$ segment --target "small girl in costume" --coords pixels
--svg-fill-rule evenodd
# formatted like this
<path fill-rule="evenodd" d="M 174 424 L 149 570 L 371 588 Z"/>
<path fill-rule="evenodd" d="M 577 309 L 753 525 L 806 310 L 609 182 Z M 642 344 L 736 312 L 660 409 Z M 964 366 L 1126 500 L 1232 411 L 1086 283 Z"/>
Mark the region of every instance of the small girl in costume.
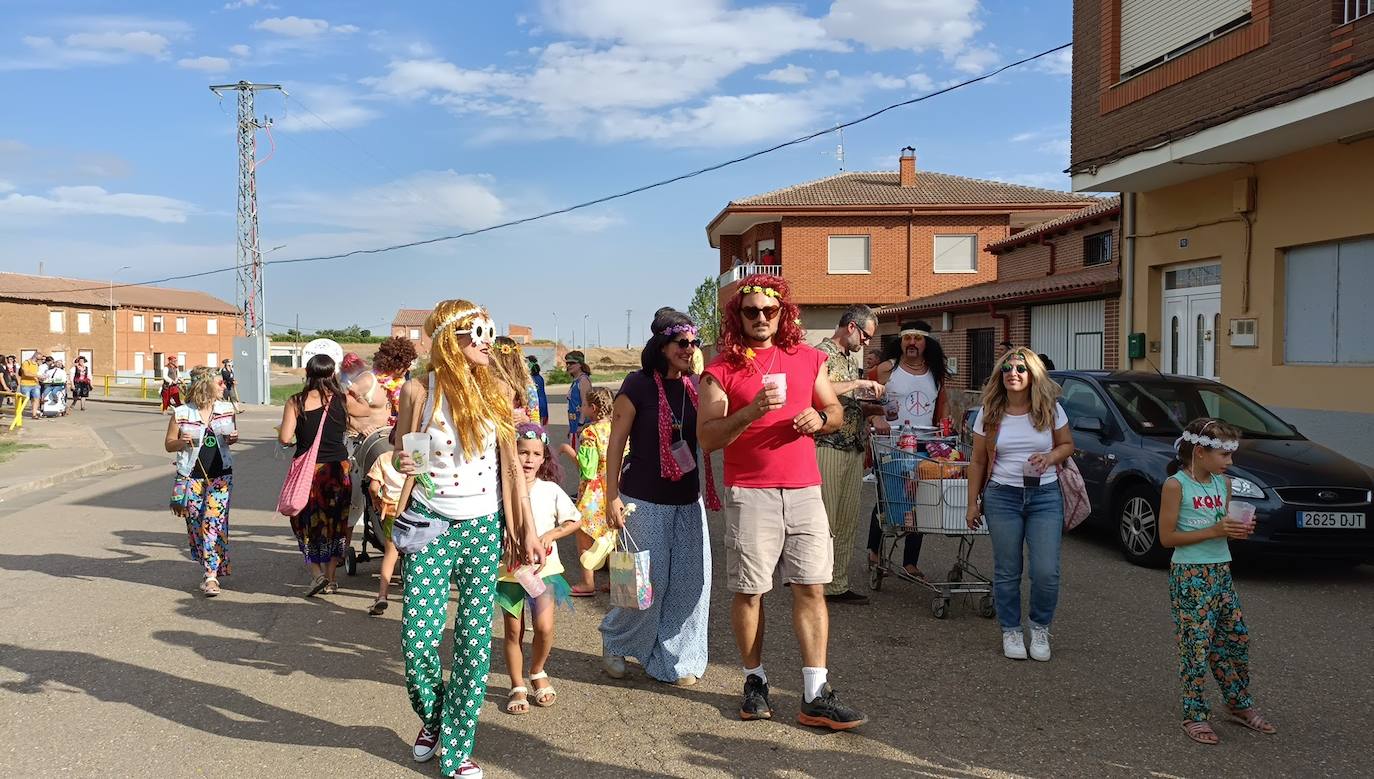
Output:
<path fill-rule="evenodd" d="M 531 501 L 533 523 L 546 552 L 545 565 L 539 574 L 546 586 L 545 593 L 531 599 L 508 565 L 503 564 L 498 577 L 496 601 L 504 612 L 504 649 L 512 685 L 505 709 L 511 715 L 527 714 L 530 701 L 541 708 L 553 705 L 558 695 L 544 669 L 553 645 L 555 604 L 569 600 L 569 587 L 562 575 L 563 567 L 559 558 L 556 542 L 576 531 L 581 525 L 581 516 L 573 502 L 559 485 L 563 472 L 549 451 L 547 433 L 541 425 L 525 422 L 517 427 L 517 452 Z M 529 680 L 533 690 L 524 687 L 523 666 L 524 613 L 527 602 L 529 606 L 533 633 Z"/>
<path fill-rule="evenodd" d="M 1161 493 L 1160 544 L 1174 549 L 1169 580 L 1183 692 L 1183 731 L 1198 744 L 1215 745 L 1220 740 L 1208 722 L 1209 708 L 1203 692 L 1209 672 L 1218 680 L 1231 717 L 1244 726 L 1264 734 L 1274 734 L 1277 729 L 1255 710 L 1249 691 L 1248 652 L 1249 634 L 1232 580 L 1228 539 L 1244 540 L 1253 533 L 1253 518 L 1248 523 L 1228 515 L 1231 482 L 1225 475 L 1242 435 L 1237 428 L 1219 420 L 1203 418 L 1192 421 L 1175 443 L 1181 467 L 1166 480 Z"/>
<path fill-rule="evenodd" d="M 582 533 L 577 536 L 579 553 L 587 551 L 596 539 L 608 531 L 606 516 L 606 471 L 608 460 L 607 452 L 611 427 L 611 417 L 614 399 L 610 389 L 594 388 L 588 395 L 587 400 L 591 421 L 579 430 L 577 451 L 565 444 L 560 449 L 575 461 L 579 468 L 580 484 L 577 505 L 582 517 Z M 584 569 L 581 583 L 572 588 L 572 595 L 580 597 L 594 596 L 596 589 L 594 571 Z"/>

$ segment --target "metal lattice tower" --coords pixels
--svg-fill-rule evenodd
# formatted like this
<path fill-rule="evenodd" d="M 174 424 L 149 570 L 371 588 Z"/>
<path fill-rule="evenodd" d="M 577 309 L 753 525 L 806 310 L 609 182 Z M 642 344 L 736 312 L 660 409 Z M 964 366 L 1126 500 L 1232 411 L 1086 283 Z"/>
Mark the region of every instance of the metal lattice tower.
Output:
<path fill-rule="evenodd" d="M 210 86 L 211 90 L 220 96 L 229 91 L 237 92 L 237 139 L 238 161 L 237 234 L 237 273 L 238 303 L 242 311 L 245 333 L 251 336 L 266 328 L 263 289 L 262 255 L 259 243 L 256 180 L 256 133 L 268 123 L 259 122 L 255 116 L 254 99 L 255 92 L 261 90 L 281 90 L 280 85 L 252 83 L 241 81 L 236 84 Z"/>

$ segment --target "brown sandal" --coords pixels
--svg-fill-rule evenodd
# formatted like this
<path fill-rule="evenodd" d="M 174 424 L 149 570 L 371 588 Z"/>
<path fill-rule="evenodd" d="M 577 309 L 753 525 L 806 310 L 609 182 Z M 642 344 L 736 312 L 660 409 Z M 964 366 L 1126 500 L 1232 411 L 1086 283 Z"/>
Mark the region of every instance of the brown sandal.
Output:
<path fill-rule="evenodd" d="M 1229 712 L 1232 719 L 1250 729 L 1265 735 L 1274 735 L 1278 729 L 1253 708 L 1244 709 L 1230 709 Z"/>
<path fill-rule="evenodd" d="M 1192 720 L 1182 723 L 1182 728 L 1187 736 L 1197 743 L 1210 746 L 1217 745 L 1220 739 L 1207 721 L 1200 721 Z"/>

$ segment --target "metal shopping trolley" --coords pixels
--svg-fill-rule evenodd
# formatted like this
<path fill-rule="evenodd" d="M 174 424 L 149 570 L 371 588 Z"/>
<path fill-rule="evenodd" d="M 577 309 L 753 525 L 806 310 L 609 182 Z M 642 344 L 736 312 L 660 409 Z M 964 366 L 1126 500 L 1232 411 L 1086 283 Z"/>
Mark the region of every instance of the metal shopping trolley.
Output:
<path fill-rule="evenodd" d="M 972 531 L 966 525 L 965 514 L 969 498 L 967 472 L 970 450 L 960 445 L 956 437 L 939 435 L 938 429 L 900 434 L 871 436 L 873 467 L 878 493 L 879 523 L 882 533 L 878 562 L 869 564 L 871 590 L 880 590 L 884 578 L 890 576 L 927 588 L 933 593 L 932 612 L 936 618 L 945 618 L 954 595 L 979 595 L 978 613 L 987 619 L 994 615 L 991 580 L 984 576 L 969 559 L 977 536 L 987 535 L 986 524 Z M 940 535 L 959 538 L 958 555 L 944 582 L 913 577 L 901 564 L 898 549 L 903 539 L 914 534 Z M 962 459 L 948 460 L 931 455 L 943 451 L 959 451 Z"/>

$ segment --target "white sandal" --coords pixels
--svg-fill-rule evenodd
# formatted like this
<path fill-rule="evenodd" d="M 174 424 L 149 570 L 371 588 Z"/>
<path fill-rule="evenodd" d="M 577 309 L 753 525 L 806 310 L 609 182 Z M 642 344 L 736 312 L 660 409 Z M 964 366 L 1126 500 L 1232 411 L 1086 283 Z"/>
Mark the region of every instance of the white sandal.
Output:
<path fill-rule="evenodd" d="M 505 709 L 506 713 L 513 715 L 522 715 L 528 713 L 530 704 L 528 697 L 528 691 L 526 687 L 512 687 L 508 693 L 508 700 Z M 525 695 L 527 699 L 519 701 L 514 700 L 515 695 Z"/>
<path fill-rule="evenodd" d="M 556 701 L 558 693 L 551 684 L 543 688 L 536 688 L 532 690 L 531 695 L 534 704 L 542 708 L 552 706 Z M 528 677 L 532 685 L 534 681 L 544 680 L 549 678 L 547 672 L 541 672 Z"/>

